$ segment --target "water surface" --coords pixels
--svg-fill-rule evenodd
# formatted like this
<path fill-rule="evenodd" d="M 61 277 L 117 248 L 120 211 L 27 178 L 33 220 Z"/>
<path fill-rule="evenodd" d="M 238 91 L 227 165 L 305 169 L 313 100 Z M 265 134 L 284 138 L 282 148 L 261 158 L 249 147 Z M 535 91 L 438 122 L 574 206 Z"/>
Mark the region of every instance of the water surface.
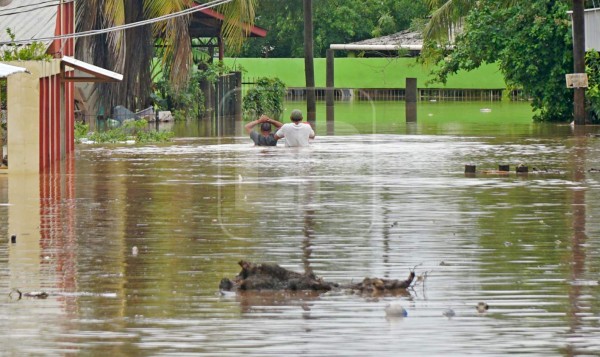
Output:
<path fill-rule="evenodd" d="M 0 247 L 0 312 L 0 340 L 6 355 L 156 355 L 259 356 L 304 355 L 308 356 L 485 355 L 594 355 L 600 353 L 599 257 L 600 174 L 589 170 L 600 167 L 600 143 L 594 126 L 577 133 L 568 126 L 543 125 L 520 119 L 511 124 L 474 119 L 434 121 L 442 113 L 433 112 L 414 126 L 386 118 L 379 124 L 340 120 L 335 136 L 321 135 L 306 149 L 256 148 L 246 136 L 198 137 L 182 135 L 172 143 L 161 145 L 81 145 L 63 173 L 34 176 L 0 176 L 0 236 L 7 237 Z M 347 283 L 369 277 L 404 279 L 413 267 L 421 278 L 406 294 L 395 296 L 362 296 L 339 291 L 323 294 L 295 293 L 219 294 L 218 280 L 238 274 L 238 260 L 276 263 L 299 272 L 310 269 L 327 280 Z M 50 293 L 45 300 L 8 296 L 12 288 Z M 389 303 L 402 305 L 409 313 L 404 319 L 387 318 L 383 308 Z M 544 172 L 516 175 L 513 168 L 520 163 Z M 501 164 L 511 164 L 511 174 L 482 173 Z M 464 175 L 465 163 L 477 164 L 477 175 Z M 480 301 L 489 304 L 489 311 L 480 314 L 475 307 Z M 456 313 L 451 319 L 442 314 L 449 308 Z"/>

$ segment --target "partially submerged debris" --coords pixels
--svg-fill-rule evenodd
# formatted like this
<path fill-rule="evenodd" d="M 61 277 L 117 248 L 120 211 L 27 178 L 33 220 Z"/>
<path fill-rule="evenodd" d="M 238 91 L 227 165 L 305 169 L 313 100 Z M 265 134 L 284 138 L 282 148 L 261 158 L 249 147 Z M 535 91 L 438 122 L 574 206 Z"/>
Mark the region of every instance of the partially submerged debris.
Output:
<path fill-rule="evenodd" d="M 17 300 L 19 300 L 23 297 L 26 297 L 38 299 L 45 299 L 50 295 L 47 293 L 42 291 L 38 292 L 27 292 L 23 293 L 18 289 L 12 289 L 12 290 L 9 294 L 9 298 L 13 299 L 13 294 Z"/>
<path fill-rule="evenodd" d="M 350 285 L 350 289 L 361 293 L 388 292 L 393 292 L 399 290 L 405 290 L 410 286 L 413 281 L 415 277 L 415 272 L 411 271 L 408 278 L 405 280 L 388 279 L 372 278 L 365 278 L 361 283 L 355 284 Z"/>
<path fill-rule="evenodd" d="M 302 274 L 285 269 L 276 264 L 265 263 L 261 264 L 256 264 L 242 260 L 238 264 L 242 267 L 242 271 L 232 280 L 225 278 L 221 279 L 220 289 L 225 291 L 240 290 L 303 290 L 328 291 L 335 287 L 336 284 L 324 281 L 311 273 L 306 274 Z"/>
<path fill-rule="evenodd" d="M 372 278 L 365 278 L 362 282 L 353 284 L 343 285 L 331 282 L 327 282 L 311 273 L 306 273 L 302 274 L 288 270 L 276 264 L 267 263 L 257 264 L 241 260 L 238 264 L 242 267 L 242 271 L 233 279 L 224 278 L 221 280 L 219 288 L 223 291 L 272 290 L 288 290 L 295 291 L 299 290 L 328 291 L 335 289 L 348 289 L 354 292 L 363 293 L 384 293 L 388 292 L 392 293 L 405 290 L 410 287 L 415 278 L 414 268 L 410 273 L 408 279 L 404 280 Z"/>

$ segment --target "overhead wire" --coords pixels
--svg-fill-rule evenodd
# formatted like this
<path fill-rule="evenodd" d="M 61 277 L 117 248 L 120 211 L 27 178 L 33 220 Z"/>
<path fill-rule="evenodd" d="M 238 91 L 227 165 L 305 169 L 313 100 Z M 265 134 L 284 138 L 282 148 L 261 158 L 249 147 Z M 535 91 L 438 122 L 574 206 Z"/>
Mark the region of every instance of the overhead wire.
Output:
<path fill-rule="evenodd" d="M 17 14 L 36 11 L 44 8 L 57 6 L 61 4 L 60 0 L 52 0 L 40 2 L 36 4 L 30 4 L 17 6 L 6 9 L 0 9 L 0 17 Z M 68 0 L 61 3 L 64 4 L 70 3 L 76 0 Z M 24 9 L 28 7 L 34 7 L 29 9 Z M 23 9 L 18 11 L 12 11 L 18 9 Z"/>
<path fill-rule="evenodd" d="M 193 7 L 177 12 L 153 18 L 127 24 L 114 26 L 108 28 L 84 31 L 76 33 L 47 37 L 42 37 L 36 38 L 6 41 L 0 42 L 0 46 L 11 44 L 26 44 L 34 42 L 42 42 L 65 39 L 74 38 L 87 37 L 116 31 L 120 31 L 142 26 L 187 15 L 206 9 L 212 8 L 233 1 L 231 0 L 214 0 L 203 4 L 199 4 Z"/>

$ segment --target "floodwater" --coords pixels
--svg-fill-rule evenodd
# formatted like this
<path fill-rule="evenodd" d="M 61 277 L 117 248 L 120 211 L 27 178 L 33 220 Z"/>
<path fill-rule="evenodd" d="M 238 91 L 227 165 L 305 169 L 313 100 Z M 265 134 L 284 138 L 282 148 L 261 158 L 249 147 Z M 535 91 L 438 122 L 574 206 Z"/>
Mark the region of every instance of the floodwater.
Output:
<path fill-rule="evenodd" d="M 482 104 L 453 107 L 464 118 L 443 120 L 443 106 L 422 106 L 417 124 L 406 124 L 377 113 L 380 123 L 360 126 L 354 117 L 336 121 L 336 135 L 319 135 L 309 149 L 255 148 L 246 136 L 206 137 L 181 135 L 172 143 L 161 145 L 79 145 L 62 174 L 14 176 L 0 175 L 0 236 L 7 238 L 0 244 L 0 355 L 229 356 L 334 356 L 499 355 L 516 354 L 568 356 L 600 354 L 600 224 L 600 152 L 599 128 L 536 124 L 523 117 L 524 107 L 512 107 L 505 122 L 492 115 L 503 111 L 501 104 L 481 113 Z M 309 269 L 326 280 L 347 283 L 369 277 L 405 279 L 413 268 L 420 278 L 405 294 L 393 296 L 363 296 L 342 291 L 321 294 L 269 292 L 221 295 L 218 290 L 219 279 L 236 275 L 239 260 L 271 262 L 299 272 Z M 385 316 L 387 304 L 400 305 L 408 312 L 405 318 Z M 24 292 L 45 291 L 47 299 L 17 298 L 14 287 Z M 482 171 L 496 169 L 500 163 L 512 165 L 509 175 Z M 477 164 L 477 174 L 470 176 L 463 172 L 465 163 Z M 528 166 L 530 173 L 517 175 L 514 171 L 519 162 Z M 490 306 L 486 312 L 476 311 L 480 301 Z"/>

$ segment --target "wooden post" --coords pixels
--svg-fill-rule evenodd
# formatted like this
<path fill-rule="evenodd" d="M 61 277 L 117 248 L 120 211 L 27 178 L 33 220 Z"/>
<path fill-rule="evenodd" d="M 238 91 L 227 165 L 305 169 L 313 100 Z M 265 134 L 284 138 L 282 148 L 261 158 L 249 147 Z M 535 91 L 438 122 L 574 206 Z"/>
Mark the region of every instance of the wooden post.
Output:
<path fill-rule="evenodd" d="M 4 166 L 3 165 L 3 157 L 4 159 L 3 148 L 4 144 L 3 137 L 4 133 L 2 125 L 2 107 L 0 104 L 0 167 Z M 0 98 L 2 97 L 1 92 L 2 94 L 2 82 L 0 79 Z"/>
<path fill-rule="evenodd" d="M 327 131 L 327 135 L 334 135 L 334 97 L 335 93 L 334 72 L 334 50 L 330 49 L 327 49 L 326 54 L 326 113 Z"/>
<path fill-rule="evenodd" d="M 417 113 L 416 109 L 417 101 L 417 78 L 406 78 L 405 98 L 405 102 L 406 122 L 417 122 Z"/>
<path fill-rule="evenodd" d="M 305 66 L 306 91 L 307 101 L 307 120 L 315 129 L 316 111 L 315 81 L 314 74 L 314 63 L 313 59 L 314 55 L 313 44 L 313 25 L 312 4 L 312 0 L 303 0 L 304 10 L 304 44 Z"/>
<path fill-rule="evenodd" d="M 528 173 L 528 166 L 522 165 L 518 165 L 516 168 L 516 173 Z"/>
<path fill-rule="evenodd" d="M 584 15 L 584 0 L 573 0 L 573 12 L 572 16 L 573 26 L 573 49 L 574 73 L 585 73 L 585 38 Z M 577 125 L 585 125 L 585 88 L 578 88 L 580 87 L 574 89 L 574 123 Z"/>
<path fill-rule="evenodd" d="M 234 114 L 236 122 L 242 122 L 242 75 L 240 71 L 236 71 L 232 73 L 234 74 L 235 86 L 234 101 L 235 99 L 234 108 Z"/>
<path fill-rule="evenodd" d="M 61 62 L 60 68 L 61 68 L 59 79 L 60 93 L 59 103 L 58 101 L 60 115 L 59 122 L 59 144 L 60 156 L 61 163 L 66 157 L 66 150 L 67 146 L 66 139 L 67 135 L 66 134 L 67 129 L 66 116 L 66 98 L 65 87 L 66 83 L 65 78 L 66 75 L 65 70 L 65 65 Z"/>

